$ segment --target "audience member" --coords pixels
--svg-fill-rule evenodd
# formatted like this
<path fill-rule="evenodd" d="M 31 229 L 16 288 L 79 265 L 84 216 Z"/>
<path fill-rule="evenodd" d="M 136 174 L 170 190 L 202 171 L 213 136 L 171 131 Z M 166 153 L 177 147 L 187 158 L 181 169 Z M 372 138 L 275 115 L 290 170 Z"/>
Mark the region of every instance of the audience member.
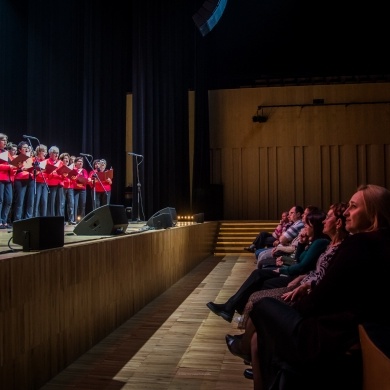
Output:
<path fill-rule="evenodd" d="M 278 287 L 285 286 L 299 274 L 305 273 L 314 268 L 319 255 L 323 252 L 329 243 L 329 239 L 323 233 L 323 221 L 326 215 L 323 211 L 317 211 L 309 214 L 306 219 L 307 223 L 306 228 L 307 234 L 302 235 L 302 240 L 299 246 L 299 252 L 297 255 L 297 263 L 290 266 L 284 266 L 273 269 L 255 269 L 239 289 L 228 301 L 223 304 L 216 304 L 212 302 L 207 303 L 207 307 L 213 312 L 229 322 L 232 321 L 235 311 L 242 314 L 246 304 L 251 294 L 263 288 L 271 288 L 264 284 L 268 280 L 278 279 L 272 283 L 272 289 L 276 284 Z M 280 275 L 286 275 L 281 278 Z"/>
<path fill-rule="evenodd" d="M 279 242 L 280 235 L 292 224 L 289 218 L 289 211 L 283 211 L 281 217 L 281 219 L 279 223 L 272 234 L 267 231 L 263 231 L 258 234 L 252 243 L 249 247 L 245 247 L 244 250 L 254 253 L 256 250 L 268 247 L 276 246 Z"/>
<path fill-rule="evenodd" d="M 287 254 L 291 254 L 295 252 L 296 248 L 298 234 L 303 227 L 304 223 L 303 217 L 305 216 L 305 212 L 301 206 L 293 206 L 289 211 L 289 216 L 290 224 L 286 230 L 286 231 L 282 233 L 276 244 L 273 248 L 265 248 L 256 250 L 255 253 L 256 261 L 258 268 L 262 268 L 263 265 L 275 265 L 275 256 L 278 256 L 276 252 L 282 251 Z M 307 207 L 305 210 L 308 211 Z"/>
<path fill-rule="evenodd" d="M 323 278 L 290 306 L 274 298 L 266 297 L 257 302 L 249 314 L 255 326 L 258 347 L 257 356 L 252 356 L 252 361 L 259 365 L 253 367 L 257 388 L 268 388 L 272 382 L 276 388 L 283 381 L 286 388 L 312 389 L 314 382 L 316 389 L 342 388 L 361 389 L 361 354 L 358 348 L 359 344 L 358 324 L 369 321 L 384 324 L 390 324 L 387 311 L 388 279 L 390 272 L 390 197 L 390 191 L 377 185 L 362 185 L 353 196 L 345 213 L 346 229 L 351 233 L 340 245 Z M 370 258 L 374 261 L 380 260 L 379 271 L 374 274 L 369 272 Z"/>
<path fill-rule="evenodd" d="M 330 206 L 327 216 L 323 222 L 324 226 L 323 231 L 331 240 L 324 252 L 319 257 L 316 264 L 316 268 L 308 273 L 300 275 L 293 280 L 285 287 L 257 291 L 251 295 L 245 307 L 244 313 L 240 318 L 238 329 L 245 329 L 245 333 L 240 335 L 226 335 L 226 341 L 229 349 L 234 355 L 247 358 L 245 360 L 251 360 L 251 339 L 255 330 L 254 326 L 249 316 L 254 304 L 264 297 L 273 297 L 289 304 L 292 299 L 296 299 L 312 287 L 313 283 L 316 284 L 321 280 L 334 257 L 341 243 L 348 235 L 345 226 L 346 219 L 343 214 L 347 207 L 347 203 L 337 203 Z"/>

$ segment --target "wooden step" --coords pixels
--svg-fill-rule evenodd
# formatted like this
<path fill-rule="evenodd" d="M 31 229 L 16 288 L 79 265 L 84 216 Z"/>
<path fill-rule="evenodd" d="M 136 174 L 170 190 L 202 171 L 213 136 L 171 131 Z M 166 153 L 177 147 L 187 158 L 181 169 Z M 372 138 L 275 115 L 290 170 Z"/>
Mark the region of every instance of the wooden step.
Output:
<path fill-rule="evenodd" d="M 237 254 L 248 253 L 243 248 L 250 245 L 258 234 L 262 231 L 267 231 L 272 233 L 279 222 L 280 221 L 268 220 L 263 220 L 259 221 L 220 221 L 218 236 L 214 252 L 214 256 L 223 256 L 227 254 Z"/>

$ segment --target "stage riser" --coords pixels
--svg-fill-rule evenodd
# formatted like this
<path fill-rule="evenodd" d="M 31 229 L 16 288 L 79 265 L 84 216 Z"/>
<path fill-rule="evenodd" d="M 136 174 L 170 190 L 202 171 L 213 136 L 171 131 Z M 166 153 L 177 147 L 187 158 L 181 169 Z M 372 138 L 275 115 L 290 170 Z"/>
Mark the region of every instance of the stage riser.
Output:
<path fill-rule="evenodd" d="M 139 234 L 114 236 L 88 242 L 69 244 L 63 247 L 37 252 L 20 252 L 0 261 L 0 317 L 3 341 L 0 345 L 1 351 L 0 379 L 1 389 L 39 389 L 44 384 L 170 287 L 206 258 L 213 254 L 218 226 L 218 221 L 167 229 L 146 231 Z"/>

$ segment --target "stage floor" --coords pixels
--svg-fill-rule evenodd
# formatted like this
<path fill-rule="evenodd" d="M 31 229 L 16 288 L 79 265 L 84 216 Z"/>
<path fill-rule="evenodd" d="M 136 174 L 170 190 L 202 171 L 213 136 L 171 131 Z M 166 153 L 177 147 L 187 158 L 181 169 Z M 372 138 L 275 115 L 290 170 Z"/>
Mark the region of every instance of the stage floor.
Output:
<path fill-rule="evenodd" d="M 11 257 L 17 253 L 23 252 L 23 248 L 20 245 L 13 243 L 13 232 L 12 228 L 10 229 L 0 229 L 0 260 L 5 259 Z M 103 238 L 112 237 L 111 235 L 77 235 L 73 233 L 75 226 L 70 225 L 66 224 L 64 227 L 64 245 L 72 244 L 80 242 L 99 240 Z M 138 222 L 130 222 L 126 230 L 125 234 L 129 234 L 140 233 L 150 230 L 145 221 Z"/>
<path fill-rule="evenodd" d="M 13 242 L 13 230 L 12 229 L 0 229 L 0 260 L 9 258 L 21 253 L 23 253 L 23 247 Z M 106 238 L 113 237 L 113 235 L 77 235 L 73 232 L 76 226 L 66 224 L 64 227 L 64 245 L 73 244 L 81 242 L 99 240 Z M 133 221 L 128 224 L 125 234 L 134 234 L 141 233 L 155 229 L 148 226 L 146 221 L 141 221 L 137 222 Z M 177 222 L 176 227 L 195 224 L 195 222 Z"/>

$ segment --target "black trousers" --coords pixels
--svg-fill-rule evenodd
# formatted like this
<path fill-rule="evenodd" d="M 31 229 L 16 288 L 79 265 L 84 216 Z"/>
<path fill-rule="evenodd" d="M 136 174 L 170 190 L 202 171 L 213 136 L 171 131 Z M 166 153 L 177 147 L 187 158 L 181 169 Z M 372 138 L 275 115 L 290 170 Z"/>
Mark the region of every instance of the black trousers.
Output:
<path fill-rule="evenodd" d="M 311 340 L 315 340 L 311 335 L 316 335 L 318 331 L 315 319 L 311 318 L 307 327 L 307 319 L 302 318 L 298 311 L 282 302 L 270 297 L 265 297 L 255 304 L 250 314 L 252 320 L 255 326 L 257 334 L 260 368 L 264 388 L 272 390 L 293 390 L 297 389 L 310 390 L 342 390 L 347 389 L 356 390 L 361 389 L 362 379 L 362 364 L 360 351 L 354 354 L 342 354 L 338 351 L 333 353 L 317 353 L 318 348 L 322 341 L 319 333 L 315 344 L 307 343 L 306 337 Z M 303 325 L 305 330 L 304 335 L 300 334 Z"/>
<path fill-rule="evenodd" d="M 265 248 L 265 247 L 272 246 L 274 241 L 277 240 L 268 232 L 261 232 L 255 239 L 253 242 L 253 246 L 254 245 L 256 249 Z"/>
<path fill-rule="evenodd" d="M 227 310 L 232 311 L 234 310 L 241 314 L 244 310 L 246 304 L 249 298 L 252 293 L 260 290 L 266 288 L 274 288 L 287 286 L 287 284 L 293 279 L 290 277 L 280 276 L 271 269 L 255 269 L 242 285 L 239 289 L 225 304 Z"/>

